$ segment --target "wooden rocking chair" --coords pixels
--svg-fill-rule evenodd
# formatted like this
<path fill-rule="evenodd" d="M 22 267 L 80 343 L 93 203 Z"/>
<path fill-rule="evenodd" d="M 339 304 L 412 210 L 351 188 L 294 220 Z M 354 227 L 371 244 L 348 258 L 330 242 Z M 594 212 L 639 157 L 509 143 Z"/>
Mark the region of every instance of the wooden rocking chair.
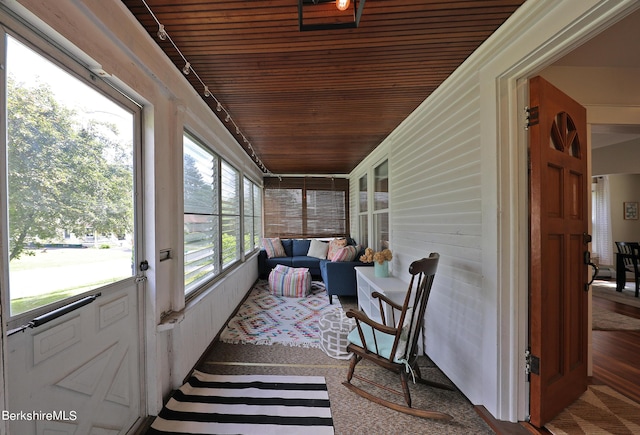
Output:
<path fill-rule="evenodd" d="M 417 362 L 418 354 L 418 340 L 423 327 L 426 308 L 440 255 L 433 252 L 429 257 L 413 262 L 409 268 L 411 278 L 403 306 L 395 303 L 384 295 L 377 292 L 372 293 L 372 297 L 379 300 L 382 323 L 370 319 L 364 312 L 351 309 L 346 313 L 347 317 L 356 319 L 356 327 L 349 333 L 347 350 L 352 353 L 347 381 L 342 383 L 353 392 L 374 402 L 395 410 L 415 416 L 434 419 L 451 420 L 451 416 L 441 412 L 412 408 L 408 380 L 410 376 L 416 381 L 437 388 L 455 390 L 450 386 L 422 379 Z M 402 388 L 402 392 L 383 386 L 373 381 L 354 374 L 355 366 L 364 359 L 399 374 Z M 387 400 L 366 391 L 351 383 L 353 377 L 398 395 L 404 395 L 405 405 Z M 391 322 L 387 322 L 386 317 L 391 318 Z M 399 316 L 396 323 L 396 316 L 399 312 Z"/>

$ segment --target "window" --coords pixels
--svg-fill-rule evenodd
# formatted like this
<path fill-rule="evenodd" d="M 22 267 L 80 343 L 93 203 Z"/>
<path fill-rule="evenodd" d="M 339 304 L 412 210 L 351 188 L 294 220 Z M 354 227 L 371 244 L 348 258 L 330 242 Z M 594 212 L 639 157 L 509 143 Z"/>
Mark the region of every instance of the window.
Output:
<path fill-rule="evenodd" d="M 194 290 L 202 283 L 219 273 L 219 244 L 220 224 L 218 196 L 218 157 L 199 144 L 190 136 L 185 134 L 183 138 L 184 194 L 184 259 L 185 293 L 189 293 Z"/>
<path fill-rule="evenodd" d="M 368 212 L 368 178 L 367 174 L 366 174 L 359 178 L 359 196 L 358 194 L 359 201 L 358 205 L 359 227 L 359 239 L 362 244 L 368 245 Z"/>
<path fill-rule="evenodd" d="M 344 179 L 324 178 L 306 178 L 293 177 L 284 179 L 274 178 L 266 178 L 264 195 L 265 237 L 330 237 L 346 235 L 348 226 L 348 180 Z"/>
<path fill-rule="evenodd" d="M 248 253 L 260 246 L 261 210 L 261 193 L 260 188 L 245 176 L 243 189 L 244 197 L 243 211 L 244 215 L 244 252 Z"/>
<path fill-rule="evenodd" d="M 609 178 L 606 176 L 592 178 L 592 225 L 593 237 L 592 248 L 593 252 L 598 258 L 600 264 L 607 265 L 613 264 L 612 237 L 610 206 Z"/>
<path fill-rule="evenodd" d="M 374 208 L 373 212 L 374 222 L 374 244 L 376 250 L 389 248 L 389 200 L 388 177 L 388 161 L 386 160 L 374 169 Z"/>
<path fill-rule="evenodd" d="M 241 251 L 248 252 L 258 247 L 260 236 L 260 223 L 262 212 L 260 189 L 246 177 L 241 185 L 242 176 L 238 170 L 215 154 L 190 134 L 184 133 L 183 138 L 184 241 L 184 275 L 185 293 L 189 294 L 200 288 L 207 282 L 241 260 Z M 244 221 L 241 207 L 241 200 L 244 211 Z M 244 236 L 241 222 L 244 226 Z M 240 192 L 243 187 L 244 195 Z"/>
<path fill-rule="evenodd" d="M 16 39 L 6 35 L 6 73 L 5 99 L 7 132 L 5 145 L 7 191 L 1 195 L 8 200 L 8 231 L 6 251 L 8 261 L 10 312 L 13 316 L 51 304 L 62 305 L 66 299 L 105 285 L 129 279 L 135 274 L 134 233 L 135 208 L 134 203 L 134 127 L 140 109 L 97 79 L 90 85 L 89 73 L 70 63 L 68 68 L 76 70 L 77 76 L 60 67 Z"/>
<path fill-rule="evenodd" d="M 240 175 L 238 171 L 226 162 L 222 160 L 221 169 L 221 206 L 222 213 L 221 217 L 222 221 L 222 267 L 226 268 L 240 259 L 241 234 L 240 219 Z"/>

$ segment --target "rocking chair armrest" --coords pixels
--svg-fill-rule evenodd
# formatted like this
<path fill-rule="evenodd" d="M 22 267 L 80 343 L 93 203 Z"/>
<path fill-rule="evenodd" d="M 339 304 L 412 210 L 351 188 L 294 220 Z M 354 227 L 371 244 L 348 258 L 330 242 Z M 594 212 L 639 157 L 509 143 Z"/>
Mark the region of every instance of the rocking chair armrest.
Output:
<path fill-rule="evenodd" d="M 385 333 L 393 335 L 397 334 L 398 328 L 388 326 L 370 319 L 363 311 L 359 310 L 349 309 L 346 313 L 347 318 L 355 318 L 357 326 L 359 327 L 358 322 L 362 322 L 368 325 L 373 329 Z"/>
<path fill-rule="evenodd" d="M 371 294 L 372 298 L 377 298 L 384 302 L 395 309 L 401 311 L 403 307 L 402 305 L 395 302 L 385 295 L 376 291 L 375 291 Z"/>

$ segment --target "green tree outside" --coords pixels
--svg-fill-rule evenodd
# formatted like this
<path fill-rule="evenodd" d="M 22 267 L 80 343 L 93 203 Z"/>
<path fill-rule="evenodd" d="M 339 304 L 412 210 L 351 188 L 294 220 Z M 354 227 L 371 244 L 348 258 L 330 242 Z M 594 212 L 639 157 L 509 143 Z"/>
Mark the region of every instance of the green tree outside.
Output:
<path fill-rule="evenodd" d="M 116 125 L 95 121 L 81 122 L 74 111 L 59 104 L 48 85 L 28 87 L 9 77 L 7 110 L 9 185 L 9 229 L 10 261 L 26 253 L 30 243 L 59 240 L 62 229 L 80 235 L 85 233 L 87 228 L 92 228 L 95 234 L 111 234 L 124 235 L 133 232 L 133 166 L 131 148 L 116 142 Z"/>

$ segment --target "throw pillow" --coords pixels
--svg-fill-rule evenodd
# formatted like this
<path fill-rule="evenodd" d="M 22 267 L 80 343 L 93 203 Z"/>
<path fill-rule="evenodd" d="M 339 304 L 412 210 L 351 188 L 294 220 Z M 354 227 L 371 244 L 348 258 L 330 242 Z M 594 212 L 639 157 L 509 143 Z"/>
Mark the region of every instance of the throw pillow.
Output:
<path fill-rule="evenodd" d="M 323 242 L 319 240 L 313 239 L 311 241 L 307 256 L 312 257 L 323 259 L 327 259 L 327 253 L 329 248 L 329 244 L 327 242 Z"/>
<path fill-rule="evenodd" d="M 341 248 L 333 255 L 332 262 L 349 262 L 354 261 L 356 257 L 359 249 L 355 246 L 350 245 Z"/>
<path fill-rule="evenodd" d="M 338 250 L 347 245 L 347 240 L 343 238 L 334 238 L 329 244 L 329 249 L 327 255 L 327 259 L 332 260 L 333 260 L 333 257 Z"/>
<path fill-rule="evenodd" d="M 410 339 L 409 335 L 409 331 L 411 326 L 411 322 L 410 318 L 412 317 L 410 313 L 411 311 L 409 306 L 407 312 L 407 316 L 404 321 L 401 332 L 400 338 L 396 352 L 395 357 L 395 361 L 398 361 L 404 358 L 408 343 Z"/>
<path fill-rule="evenodd" d="M 284 248 L 279 238 L 262 238 L 262 244 L 267 254 L 267 258 L 281 257 L 285 257 L 286 255 Z"/>

